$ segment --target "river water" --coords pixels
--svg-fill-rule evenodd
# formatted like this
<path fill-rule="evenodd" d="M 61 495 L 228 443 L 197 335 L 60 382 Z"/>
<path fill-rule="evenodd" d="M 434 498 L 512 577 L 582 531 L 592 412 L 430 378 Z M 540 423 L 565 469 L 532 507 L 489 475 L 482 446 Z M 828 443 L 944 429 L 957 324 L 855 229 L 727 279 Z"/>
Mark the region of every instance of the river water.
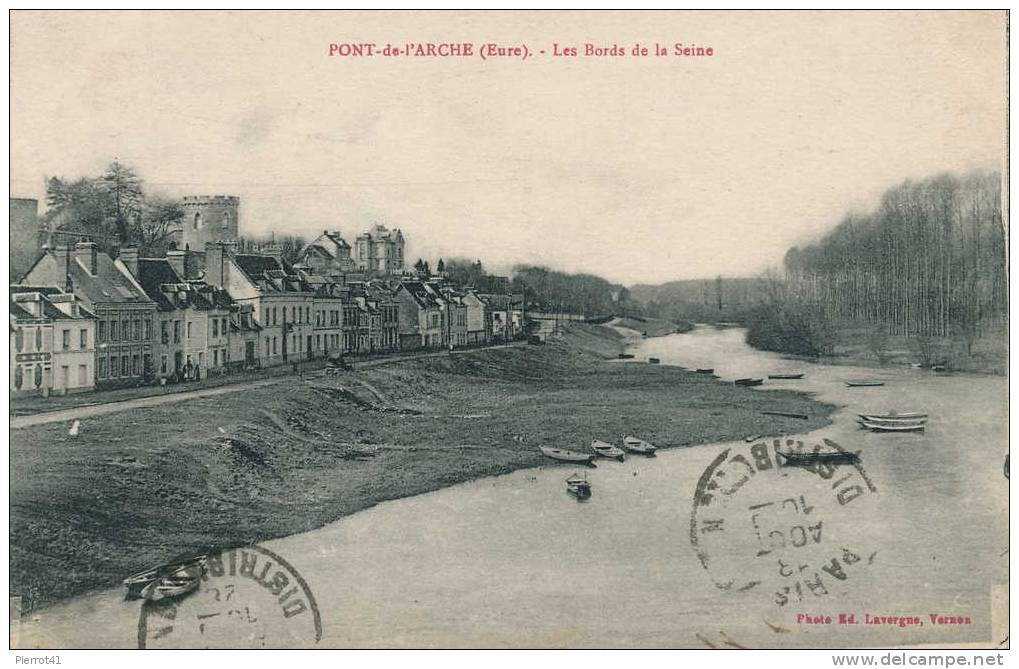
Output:
<path fill-rule="evenodd" d="M 861 455 L 861 466 L 844 465 L 820 471 L 775 466 L 773 440 L 708 445 L 660 452 L 656 459 L 629 457 L 624 464 L 606 461 L 587 473 L 595 492 L 582 504 L 565 495 L 563 481 L 572 469 L 551 466 L 475 481 L 420 496 L 385 503 L 312 531 L 263 544 L 302 573 L 321 613 L 321 647 L 861 647 L 956 643 L 996 644 L 1004 635 L 1007 574 L 1007 482 L 1001 470 L 1007 447 L 1007 382 L 1003 378 L 958 374 L 939 375 L 904 367 L 875 370 L 805 363 L 750 349 L 743 342 L 743 330 L 698 327 L 694 332 L 638 341 L 633 349 L 639 362 L 650 355 L 683 367 L 713 367 L 723 380 L 793 371 L 807 374 L 799 381 L 769 381 L 754 393 L 780 387 L 801 390 L 840 407 L 831 426 L 795 438 L 810 447 L 827 439 Z M 137 645 L 140 605 L 117 589 L 75 599 L 39 612 L 17 627 L 20 646 L 129 647 Z M 854 415 L 888 410 L 929 412 L 929 428 L 923 434 L 875 434 L 859 430 Z M 889 616 L 915 617 L 925 624 L 867 624 L 866 616 L 888 623 Z M 178 643 L 190 645 L 225 643 L 192 631 Z M 883 379 L 883 387 L 847 388 L 845 379 Z M 832 624 L 808 624 L 802 616 L 832 616 Z M 285 643 L 313 645 L 307 634 Z M 955 617 L 935 624 L 930 614 Z M 192 614 L 183 602 L 179 619 Z"/>

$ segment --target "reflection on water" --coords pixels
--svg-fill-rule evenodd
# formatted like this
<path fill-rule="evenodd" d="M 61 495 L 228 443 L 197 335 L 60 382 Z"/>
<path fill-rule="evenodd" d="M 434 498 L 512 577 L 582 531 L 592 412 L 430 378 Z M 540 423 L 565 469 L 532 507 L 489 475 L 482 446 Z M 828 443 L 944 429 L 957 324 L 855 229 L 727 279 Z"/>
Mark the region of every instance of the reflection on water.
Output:
<path fill-rule="evenodd" d="M 907 368 L 872 370 L 808 364 L 747 348 L 741 330 L 696 329 L 693 333 L 643 340 L 635 353 L 686 367 L 713 367 L 723 379 L 796 371 L 807 373 L 801 381 L 767 381 L 759 391 L 784 387 L 815 393 L 820 400 L 842 406 L 833 425 L 799 438 L 813 444 L 825 437 L 862 454 L 862 465 L 877 490 L 842 506 L 836 497 L 838 475 L 826 479 L 797 468 L 764 468 L 747 443 L 723 444 L 660 452 L 656 459 L 629 456 L 625 463 L 604 461 L 588 473 L 594 496 L 582 505 L 566 494 L 564 480 L 573 470 L 559 466 L 520 471 L 378 506 L 318 530 L 265 544 L 301 571 L 317 598 L 324 626 L 322 645 L 334 647 L 511 646 L 787 647 L 864 646 L 991 640 L 989 586 L 1007 581 L 1007 483 L 1000 470 L 1007 444 L 1005 379 L 962 375 L 938 376 Z M 131 645 L 139 607 L 112 590 L 52 608 L 22 630 L 22 639 L 41 638 L 68 645 Z M 719 510 L 730 533 L 699 542 L 711 550 L 707 570 L 691 545 L 691 516 L 699 477 L 726 448 L 755 464 L 752 479 Z M 925 434 L 873 434 L 856 428 L 856 412 L 929 411 L 929 428 Z M 798 625 L 797 614 L 920 615 L 925 626 Z M 970 617 L 972 625 L 946 627 L 931 625 L 928 613 Z M 762 582 L 745 590 L 718 588 L 718 574 Z M 846 388 L 843 380 L 864 377 L 885 379 L 883 388 Z M 796 580 L 806 585 L 780 605 L 775 590 Z M 823 519 L 822 542 L 806 544 L 806 532 Z M 731 487 L 745 469 L 734 468 L 715 480 Z M 785 572 L 803 566 L 802 576 L 782 582 Z M 795 510 L 782 500 L 803 495 Z M 821 577 L 824 591 L 808 586 Z M 773 551 L 782 541 L 789 552 Z"/>

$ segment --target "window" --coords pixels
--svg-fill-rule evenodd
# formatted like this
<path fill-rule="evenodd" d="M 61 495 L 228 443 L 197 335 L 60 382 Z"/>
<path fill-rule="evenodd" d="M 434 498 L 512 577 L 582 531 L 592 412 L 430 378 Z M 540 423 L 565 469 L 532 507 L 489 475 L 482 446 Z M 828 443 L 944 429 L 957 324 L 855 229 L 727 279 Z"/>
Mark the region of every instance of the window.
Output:
<path fill-rule="evenodd" d="M 201 212 L 196 212 L 193 218 L 193 229 L 196 230 L 200 229 L 202 225 Z"/>
<path fill-rule="evenodd" d="M 16 351 L 21 352 L 24 346 L 24 332 L 22 327 L 17 327 L 15 334 L 15 345 Z"/>
<path fill-rule="evenodd" d="M 121 357 L 121 367 L 120 371 L 122 376 L 130 376 L 130 360 L 129 356 L 125 355 Z"/>
<path fill-rule="evenodd" d="M 160 369 L 163 374 L 167 373 L 168 365 L 168 359 L 166 355 L 161 355 L 161 365 Z"/>
<path fill-rule="evenodd" d="M 110 321 L 110 341 L 118 341 L 118 321 Z"/>
<path fill-rule="evenodd" d="M 98 368 L 99 374 L 98 374 L 100 378 L 105 378 L 107 373 L 106 362 L 106 358 L 99 358 L 98 363 Z"/>
<path fill-rule="evenodd" d="M 266 337 L 265 340 L 265 354 L 267 357 L 270 353 L 270 341 L 268 337 Z"/>
<path fill-rule="evenodd" d="M 188 321 L 186 325 L 186 335 L 187 339 L 191 339 L 192 337 L 192 328 L 193 322 L 189 321 Z"/>
<path fill-rule="evenodd" d="M 79 340 L 81 350 L 87 349 L 88 345 L 88 329 L 80 329 L 79 336 Z"/>
<path fill-rule="evenodd" d="M 174 343 L 180 343 L 180 321 L 176 319 L 173 323 L 173 339 Z"/>
<path fill-rule="evenodd" d="M 131 340 L 131 321 L 126 319 L 122 321 L 121 330 L 121 340 L 126 341 Z"/>
<path fill-rule="evenodd" d="M 131 373 L 134 375 L 140 375 L 142 371 L 140 365 L 139 355 L 136 354 L 132 356 L 132 360 Z"/>
<path fill-rule="evenodd" d="M 119 360 L 118 356 L 114 355 L 110 357 L 110 377 L 114 377 L 119 376 L 120 369 L 118 364 Z"/>
<path fill-rule="evenodd" d="M 219 322 L 218 319 L 212 319 L 212 337 L 218 337 Z"/>
<path fill-rule="evenodd" d="M 160 321 L 160 330 L 161 332 L 160 337 L 161 343 L 165 345 L 169 343 L 169 322 L 165 321 Z"/>
<path fill-rule="evenodd" d="M 277 324 L 277 308 L 273 306 L 272 313 L 272 324 L 275 325 Z"/>
<path fill-rule="evenodd" d="M 273 336 L 272 341 L 272 353 L 274 356 L 277 352 L 277 338 Z"/>
<path fill-rule="evenodd" d="M 98 340 L 102 342 L 106 342 L 106 322 L 101 319 L 98 323 Z"/>
<path fill-rule="evenodd" d="M 38 328 L 35 328 L 35 350 L 42 350 L 42 327 Z"/>
<path fill-rule="evenodd" d="M 21 390 L 24 380 L 24 376 L 23 369 L 21 365 L 17 365 L 15 368 L 15 381 L 16 389 Z"/>
<path fill-rule="evenodd" d="M 144 329 L 144 340 L 147 341 L 152 338 L 152 323 L 151 319 L 146 319 L 143 321 Z"/>
<path fill-rule="evenodd" d="M 226 336 L 228 329 L 228 319 L 224 317 L 221 320 L 221 330 L 222 336 Z"/>
<path fill-rule="evenodd" d="M 214 349 L 213 354 L 214 352 L 214 366 L 217 367 L 219 366 L 219 351 L 218 349 Z"/>
<path fill-rule="evenodd" d="M 141 323 L 142 323 L 141 319 L 134 319 L 134 329 L 133 331 L 134 335 L 133 340 L 141 340 L 142 336 L 142 327 Z"/>
<path fill-rule="evenodd" d="M 269 325 L 269 311 L 268 307 L 263 307 L 263 312 L 262 321 L 265 325 Z"/>

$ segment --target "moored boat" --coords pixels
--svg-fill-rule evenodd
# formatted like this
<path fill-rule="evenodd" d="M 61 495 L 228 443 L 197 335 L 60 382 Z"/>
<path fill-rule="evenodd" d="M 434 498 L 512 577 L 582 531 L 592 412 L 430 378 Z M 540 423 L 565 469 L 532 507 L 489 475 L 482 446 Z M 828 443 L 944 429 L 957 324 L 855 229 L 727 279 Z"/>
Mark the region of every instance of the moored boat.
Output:
<path fill-rule="evenodd" d="M 929 414 L 918 412 L 891 412 L 887 414 L 858 414 L 859 417 L 865 420 L 915 420 L 928 418 Z"/>
<path fill-rule="evenodd" d="M 784 374 L 780 373 L 781 374 L 769 374 L 768 377 L 769 379 L 782 380 L 796 380 L 804 378 L 805 374 L 803 373 L 788 373 Z"/>
<path fill-rule="evenodd" d="M 848 387 L 872 387 L 883 386 L 885 385 L 883 381 L 869 380 L 848 380 L 845 382 Z"/>
<path fill-rule="evenodd" d="M 651 364 L 660 364 L 660 359 L 655 357 L 649 357 L 648 359 L 648 363 Z"/>
<path fill-rule="evenodd" d="M 713 374 L 715 370 L 713 369 L 715 368 L 696 368 L 694 373 L 701 374 Z"/>
<path fill-rule="evenodd" d="M 795 466 L 817 464 L 821 463 L 830 464 L 851 464 L 859 461 L 859 452 L 833 451 L 797 452 L 788 452 L 778 451 L 778 454 L 783 458 L 785 466 Z"/>
<path fill-rule="evenodd" d="M 913 418 L 881 418 L 873 416 L 861 416 L 858 420 L 858 422 L 865 422 L 884 425 L 909 425 L 924 424 L 928 421 L 927 417 Z"/>
<path fill-rule="evenodd" d="M 623 440 L 623 444 L 626 449 L 632 452 L 649 456 L 655 456 L 657 448 L 649 442 L 632 436 L 626 436 Z"/>
<path fill-rule="evenodd" d="M 763 378 L 741 378 L 734 381 L 734 385 L 745 386 L 758 386 L 763 384 Z"/>
<path fill-rule="evenodd" d="M 591 467 L 596 467 L 594 462 L 597 457 L 596 455 L 552 447 L 544 446 L 538 446 L 542 453 L 546 456 L 559 461 L 586 464 Z"/>
<path fill-rule="evenodd" d="M 567 492 L 575 496 L 580 500 L 590 498 L 591 494 L 591 486 L 585 477 L 575 473 L 566 479 Z"/>
<path fill-rule="evenodd" d="M 625 461 L 625 452 L 619 448 L 609 443 L 597 440 L 593 440 L 590 447 L 599 455 L 603 457 L 615 459 L 621 462 Z"/>
<path fill-rule="evenodd" d="M 921 423 L 906 423 L 900 424 L 880 423 L 876 423 L 860 420 L 859 424 L 865 428 L 875 432 L 921 432 L 925 430 L 925 424 Z"/>
<path fill-rule="evenodd" d="M 148 584 L 140 593 L 141 598 L 151 601 L 158 601 L 187 594 L 197 589 L 200 583 L 201 575 L 187 574 L 171 574 L 160 578 Z"/>
<path fill-rule="evenodd" d="M 198 579 L 204 574 L 207 563 L 207 556 L 201 555 L 184 560 L 163 565 L 143 571 L 126 578 L 122 582 L 127 589 L 125 599 L 147 598 L 145 592 L 148 587 L 166 578 L 185 579 L 189 578 Z"/>

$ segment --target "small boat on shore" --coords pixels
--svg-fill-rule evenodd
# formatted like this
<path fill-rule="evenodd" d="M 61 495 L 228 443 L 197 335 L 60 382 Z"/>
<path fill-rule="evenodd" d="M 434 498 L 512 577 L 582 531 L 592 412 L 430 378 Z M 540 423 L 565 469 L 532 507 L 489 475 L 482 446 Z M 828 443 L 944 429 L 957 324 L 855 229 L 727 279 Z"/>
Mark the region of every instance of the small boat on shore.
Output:
<path fill-rule="evenodd" d="M 761 411 L 760 413 L 763 415 L 767 415 L 800 419 L 801 420 L 808 420 L 809 418 L 808 414 L 803 414 L 791 412 L 777 411 Z"/>
<path fill-rule="evenodd" d="M 586 464 L 591 467 L 596 467 L 595 462 L 597 456 L 591 454 L 552 447 L 542 446 L 538 447 L 544 455 L 553 459 L 564 462 L 579 463 Z"/>
<path fill-rule="evenodd" d="M 582 476 L 575 473 L 566 479 L 567 491 L 570 494 L 575 496 L 579 500 L 584 500 L 591 497 L 591 484 L 586 480 L 586 475 Z"/>
<path fill-rule="evenodd" d="M 715 370 L 713 369 L 715 368 L 696 368 L 694 373 L 701 374 L 713 374 Z"/>
<path fill-rule="evenodd" d="M 926 424 L 927 420 L 927 417 L 914 418 L 890 419 L 874 417 L 862 417 L 858 418 L 858 422 L 864 422 L 881 425 L 888 425 L 892 426 L 901 425 L 911 425 Z"/>
<path fill-rule="evenodd" d="M 900 424 L 880 423 L 876 423 L 860 420 L 859 423 L 863 428 L 876 432 L 921 432 L 925 430 L 925 423 L 906 423 Z"/>
<path fill-rule="evenodd" d="M 619 353 L 618 355 L 618 359 L 632 359 L 636 356 L 633 354 L 623 353 Z"/>
<path fill-rule="evenodd" d="M 741 378 L 734 381 L 734 385 L 745 386 L 758 386 L 763 384 L 763 378 Z"/>
<path fill-rule="evenodd" d="M 930 367 L 931 371 L 938 372 L 943 372 L 947 371 L 947 366 L 943 365 L 933 365 Z"/>
<path fill-rule="evenodd" d="M 743 439 L 747 443 L 751 443 L 761 438 L 761 435 L 749 435 Z"/>
<path fill-rule="evenodd" d="M 882 381 L 870 380 L 848 380 L 845 382 L 848 387 L 872 387 L 883 386 L 886 384 Z"/>
<path fill-rule="evenodd" d="M 626 436 L 623 440 L 623 445 L 625 449 L 631 452 L 648 456 L 650 457 L 655 456 L 657 448 L 649 442 L 632 436 Z"/>
<path fill-rule="evenodd" d="M 796 380 L 804 378 L 805 374 L 803 373 L 789 373 L 787 374 L 769 374 L 768 377 L 769 379 L 782 380 Z"/>
<path fill-rule="evenodd" d="M 899 413 L 894 412 L 882 415 L 878 414 L 857 414 L 862 419 L 868 421 L 914 421 L 928 418 L 928 413 L 912 412 L 905 412 Z"/>
<path fill-rule="evenodd" d="M 593 440 L 590 447 L 600 456 L 617 460 L 621 462 L 625 461 L 625 452 L 619 448 L 609 443 L 597 440 Z"/>
<path fill-rule="evenodd" d="M 187 560 L 171 563 L 142 571 L 121 581 L 128 588 L 124 599 L 136 599 L 141 598 L 155 600 L 187 593 L 196 588 L 207 567 L 207 556 L 201 555 Z M 190 587 L 189 581 L 194 581 L 194 586 Z"/>
<path fill-rule="evenodd" d="M 824 463 L 825 464 L 851 464 L 859 461 L 859 452 L 834 451 L 798 452 L 786 452 L 778 451 L 778 455 L 782 457 L 784 461 L 783 466 L 800 466 Z"/>
<path fill-rule="evenodd" d="M 660 359 L 655 357 L 651 357 L 649 358 L 648 359 L 648 363 L 651 364 L 660 364 Z"/>

